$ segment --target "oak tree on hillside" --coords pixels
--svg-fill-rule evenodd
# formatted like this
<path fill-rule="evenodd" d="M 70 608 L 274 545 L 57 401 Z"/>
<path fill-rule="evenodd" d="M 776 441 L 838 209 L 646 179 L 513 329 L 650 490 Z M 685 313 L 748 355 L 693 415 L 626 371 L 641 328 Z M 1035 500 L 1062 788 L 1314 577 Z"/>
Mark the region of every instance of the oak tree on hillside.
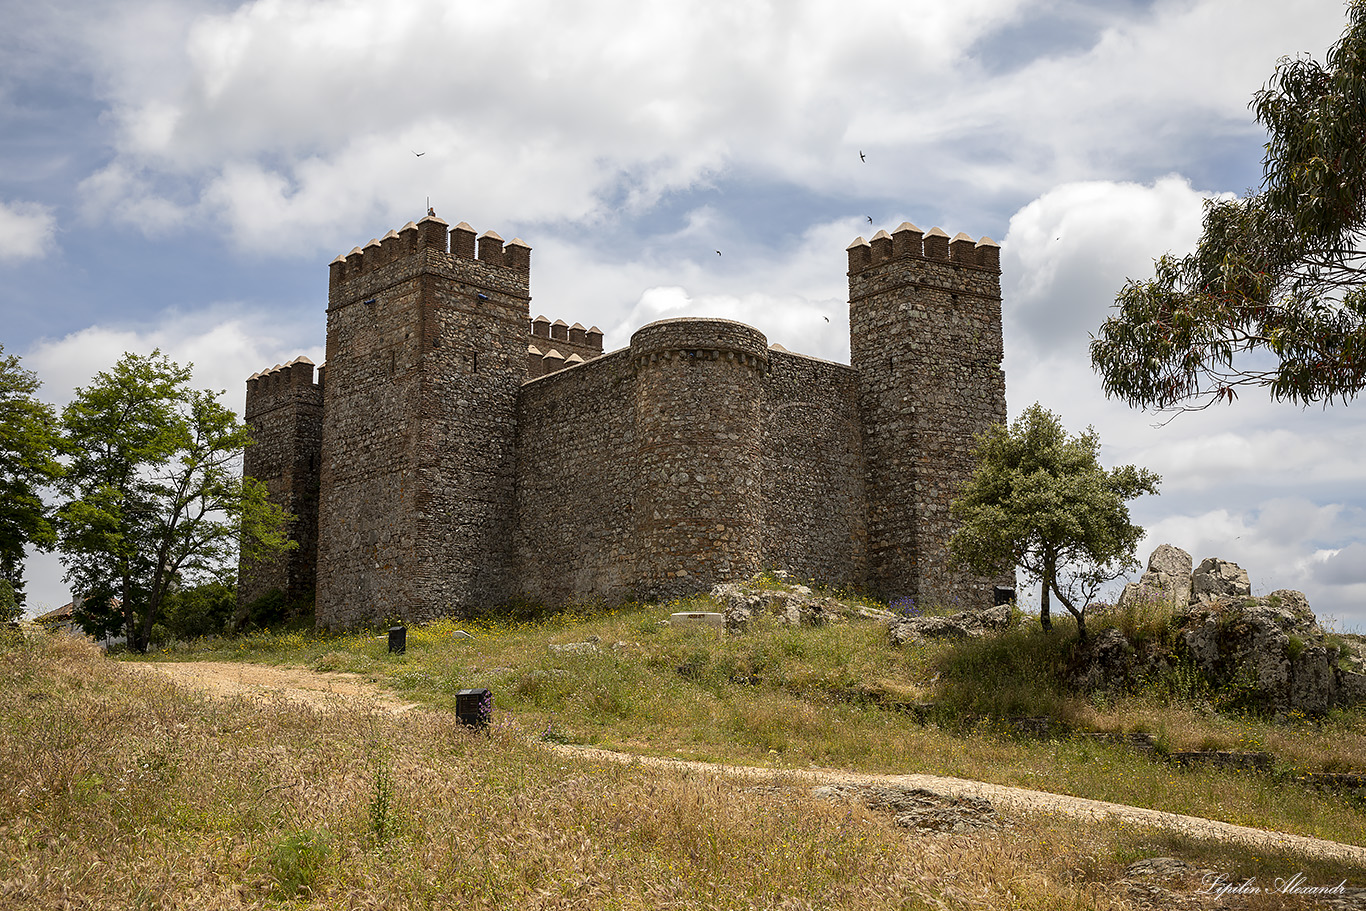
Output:
<path fill-rule="evenodd" d="M 1160 479 L 1155 473 L 1128 464 L 1106 472 L 1098 462 L 1099 440 L 1094 428 L 1069 439 L 1059 417 L 1036 403 L 1011 425 L 995 424 L 977 438 L 974 449 L 976 469 L 951 506 L 951 514 L 962 524 L 949 543 L 952 562 L 985 577 L 1019 567 L 1042 585 L 1040 612 L 1043 628 L 1051 629 L 1051 598 L 1055 596 L 1076 619 L 1080 636 L 1086 636 L 1085 611 L 1102 586 L 1138 566 L 1135 552 L 1143 530 L 1130 522 L 1126 501 L 1143 494 L 1156 493 Z"/>
<path fill-rule="evenodd" d="M 18 356 L 5 356 L 0 345 L 0 622 L 21 617 L 24 608 L 23 574 L 26 546 L 49 550 L 56 541 L 48 510 L 42 499 L 42 490 L 60 475 L 61 467 L 56 458 L 58 442 L 53 409 L 34 397 L 40 383 L 35 374 L 21 367 Z"/>
<path fill-rule="evenodd" d="M 76 618 L 89 633 L 124 631 L 133 650 L 145 651 L 171 591 L 178 585 L 191 585 L 236 569 L 238 548 L 261 560 L 290 546 L 286 534 L 287 513 L 267 500 L 264 484 L 241 476 L 240 455 L 251 440 L 247 427 L 209 391 L 190 389 L 191 371 L 155 352 L 148 357 L 127 353 L 110 372 L 102 372 L 63 410 L 61 424 L 71 456 L 61 487 L 66 499 L 57 512 L 59 546 L 72 590 L 84 597 Z"/>
<path fill-rule="evenodd" d="M 1179 259 L 1168 254 L 1157 261 L 1155 278 L 1129 281 L 1116 297 L 1117 313 L 1106 320 L 1091 343 L 1092 362 L 1107 395 L 1140 407 L 1195 410 L 1222 400 L 1233 401 L 1241 387 L 1265 386 L 1273 398 L 1301 404 L 1352 400 L 1366 383 L 1366 92 L 1366 0 L 1352 0 L 1347 5 L 1348 27 L 1323 64 L 1307 58 L 1283 59 L 1268 85 L 1255 95 L 1251 107 L 1269 133 L 1260 191 L 1244 198 L 1208 201 L 1196 251 Z"/>

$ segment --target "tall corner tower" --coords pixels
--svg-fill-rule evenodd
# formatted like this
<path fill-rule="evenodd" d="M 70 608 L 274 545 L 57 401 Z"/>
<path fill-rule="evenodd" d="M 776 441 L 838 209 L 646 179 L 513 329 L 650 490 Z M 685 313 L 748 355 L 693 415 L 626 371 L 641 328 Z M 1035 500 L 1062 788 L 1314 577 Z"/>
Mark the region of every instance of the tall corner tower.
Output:
<path fill-rule="evenodd" d="M 948 508 L 974 468 L 971 452 L 975 436 L 995 422 L 1006 421 L 1000 280 L 999 247 L 987 237 L 975 242 L 964 233 L 951 239 L 938 227 L 926 232 L 905 222 L 890 235 L 879 230 L 869 243 L 860 236 L 848 248 L 851 362 L 861 375 L 860 399 L 867 469 L 869 586 L 887 600 L 909 596 L 919 603 L 964 608 L 990 605 L 993 584 L 1012 585 L 1012 576 L 984 580 L 948 567 L 947 541 L 955 529 Z"/>
<path fill-rule="evenodd" d="M 449 230 L 447 223 L 430 215 L 334 260 L 330 268 L 327 332 L 327 369 L 319 523 L 318 622 L 332 628 L 388 618 L 416 620 L 505 601 L 513 592 L 512 526 L 514 519 L 516 409 L 518 389 L 526 377 L 531 248 L 517 238 L 507 244 L 491 230 L 480 237 L 466 223 Z"/>
<path fill-rule="evenodd" d="M 323 392 L 321 380 L 314 382 L 314 363 L 302 356 L 286 364 L 255 375 L 247 380 L 245 419 L 255 442 L 243 452 L 243 476 L 264 482 L 270 501 L 294 515 L 288 534 L 299 546 L 270 562 L 239 561 L 238 603 L 240 607 L 278 589 L 291 604 L 313 597 L 316 577 L 319 479 L 323 414 Z"/>

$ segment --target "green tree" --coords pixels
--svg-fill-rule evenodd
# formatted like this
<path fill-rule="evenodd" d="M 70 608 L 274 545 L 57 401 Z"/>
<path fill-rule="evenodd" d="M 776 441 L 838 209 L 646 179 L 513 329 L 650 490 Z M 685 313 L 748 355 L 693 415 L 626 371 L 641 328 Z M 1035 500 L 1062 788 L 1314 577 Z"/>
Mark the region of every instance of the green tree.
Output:
<path fill-rule="evenodd" d="M 239 547 L 251 558 L 264 559 L 288 547 L 285 511 L 267 501 L 264 484 L 240 476 L 240 454 L 251 441 L 247 427 L 209 391 L 190 389 L 191 372 L 155 352 L 149 357 L 126 353 L 112 371 L 100 373 L 88 387 L 81 388 L 62 414 L 62 427 L 70 453 L 70 463 L 60 486 L 67 499 L 57 511 L 59 545 L 72 589 L 84 596 L 76 618 L 89 633 L 124 631 L 133 649 L 145 652 L 154 624 L 161 622 L 169 594 L 178 587 L 196 585 L 232 570 Z"/>
<path fill-rule="evenodd" d="M 61 466 L 56 459 L 59 437 L 55 430 L 54 410 L 34 397 L 41 383 L 33 373 L 21 367 L 18 356 L 4 356 L 0 345 L 0 578 L 9 588 L 8 608 L 0 607 L 0 621 L 11 619 L 4 614 L 22 615 L 24 603 L 23 572 L 26 546 L 50 550 L 56 540 L 48 509 L 42 500 L 42 488 L 52 483 L 61 473 Z"/>
<path fill-rule="evenodd" d="M 1126 502 L 1139 495 L 1156 492 L 1161 478 L 1152 472 L 1129 465 L 1107 471 L 1098 464 L 1099 440 L 1094 428 L 1069 439 L 1059 417 L 1036 403 L 1011 425 L 995 424 L 977 438 L 973 454 L 978 466 L 951 507 L 951 514 L 962 524 L 949 543 L 952 562 L 981 575 L 992 575 L 1018 566 L 1042 585 L 1040 612 L 1043 628 L 1051 629 L 1050 600 L 1053 595 L 1076 618 L 1080 635 L 1085 636 L 1085 611 L 1103 585 L 1138 566 L 1135 553 L 1143 529 L 1131 523 Z"/>
<path fill-rule="evenodd" d="M 1323 64 L 1307 58 L 1282 59 L 1271 81 L 1253 98 L 1252 109 L 1269 132 L 1260 191 L 1243 198 L 1207 201 L 1202 235 L 1195 252 L 1178 259 L 1169 254 L 1158 260 L 1154 279 L 1128 281 L 1116 298 L 1117 313 L 1106 320 L 1091 343 L 1091 357 L 1107 395 L 1141 407 L 1199 409 L 1221 400 L 1234 401 L 1241 386 L 1266 387 L 1274 399 L 1302 404 L 1352 400 L 1366 383 L 1366 296 L 1361 285 L 1366 265 L 1366 140 L 1366 0 L 1352 0 L 1347 5 L 1348 27 Z"/>

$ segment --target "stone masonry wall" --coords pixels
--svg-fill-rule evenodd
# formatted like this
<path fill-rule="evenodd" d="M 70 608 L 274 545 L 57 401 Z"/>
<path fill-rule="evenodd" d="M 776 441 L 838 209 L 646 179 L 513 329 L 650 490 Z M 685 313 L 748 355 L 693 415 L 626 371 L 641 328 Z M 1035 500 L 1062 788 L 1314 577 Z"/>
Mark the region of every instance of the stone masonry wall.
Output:
<path fill-rule="evenodd" d="M 720 582 L 748 577 L 760 568 L 762 514 L 761 403 L 769 356 L 765 337 L 753 328 L 730 320 L 685 318 L 649 323 L 632 335 L 631 352 L 636 378 L 634 399 L 637 485 L 634 509 L 639 596 L 652 599 L 692 593 Z"/>
<path fill-rule="evenodd" d="M 333 262 L 328 315 L 328 380 L 325 393 L 317 614 L 321 624 L 334 627 L 390 617 L 417 620 L 503 602 L 511 593 L 516 392 L 525 376 L 528 303 L 529 248 L 515 240 L 506 247 L 492 231 L 479 238 L 463 223 L 448 233 L 445 222 L 430 216 Z"/>
<path fill-rule="evenodd" d="M 333 629 L 400 615 L 415 601 L 410 577 L 418 546 L 413 523 L 417 488 L 416 458 L 420 427 L 414 419 L 420 403 L 420 320 L 421 268 L 415 257 L 357 275 L 339 289 L 335 281 L 327 317 L 327 382 L 324 389 L 324 418 L 316 611 L 319 624 Z"/>
<path fill-rule="evenodd" d="M 851 352 L 854 369 L 860 371 L 869 508 L 869 583 L 874 592 L 886 598 L 911 597 L 919 601 L 967 608 L 990 605 L 992 584 L 1014 584 L 1011 575 L 992 580 L 976 579 L 949 568 L 946 544 L 955 527 L 947 510 L 972 471 L 971 449 L 974 437 L 992 423 L 1005 420 L 998 247 L 986 237 L 976 243 L 962 233 L 952 240 L 937 227 L 926 234 L 906 222 L 892 236 L 880 230 L 870 243 L 859 237 L 849 248 Z"/>
<path fill-rule="evenodd" d="M 292 603 L 313 598 L 316 581 L 319 476 L 323 403 L 323 388 L 313 381 L 314 365 L 306 358 L 300 358 L 248 379 L 245 418 L 255 441 L 243 454 L 243 476 L 264 481 L 271 501 L 283 507 L 295 516 L 288 531 L 299 547 L 268 563 L 240 562 L 239 569 L 238 602 L 241 607 L 277 589 Z"/>
<path fill-rule="evenodd" d="M 620 603 L 635 595 L 635 549 L 633 515 L 636 481 L 634 466 L 634 378 L 629 350 L 622 350 L 523 384 L 521 388 L 517 443 L 518 470 L 516 552 L 520 594 L 541 604 Z"/>
<path fill-rule="evenodd" d="M 769 349 L 769 372 L 764 380 L 762 422 L 762 486 L 763 498 L 761 566 L 836 585 L 861 586 L 866 577 L 866 507 L 857 373 L 849 366 L 777 350 Z"/>

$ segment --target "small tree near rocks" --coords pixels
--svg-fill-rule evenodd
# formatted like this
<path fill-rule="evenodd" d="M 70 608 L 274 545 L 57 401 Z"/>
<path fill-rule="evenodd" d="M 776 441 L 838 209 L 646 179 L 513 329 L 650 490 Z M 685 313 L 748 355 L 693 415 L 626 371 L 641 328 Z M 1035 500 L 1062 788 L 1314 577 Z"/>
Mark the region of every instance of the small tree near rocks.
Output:
<path fill-rule="evenodd" d="M 1086 637 L 1085 611 L 1105 584 L 1138 567 L 1135 552 L 1143 529 L 1131 523 L 1126 501 L 1142 494 L 1157 492 L 1160 476 L 1129 464 L 1107 471 L 1099 465 L 1099 438 L 1093 428 L 1069 439 L 1059 417 L 1035 403 L 1011 425 L 995 424 L 978 437 L 973 453 L 978 466 L 950 510 L 961 525 L 949 542 L 951 561 L 981 575 L 992 575 L 1017 566 L 1042 585 L 1040 611 L 1042 627 L 1051 629 L 1050 600 L 1054 595 L 1076 619 L 1080 636 Z"/>

